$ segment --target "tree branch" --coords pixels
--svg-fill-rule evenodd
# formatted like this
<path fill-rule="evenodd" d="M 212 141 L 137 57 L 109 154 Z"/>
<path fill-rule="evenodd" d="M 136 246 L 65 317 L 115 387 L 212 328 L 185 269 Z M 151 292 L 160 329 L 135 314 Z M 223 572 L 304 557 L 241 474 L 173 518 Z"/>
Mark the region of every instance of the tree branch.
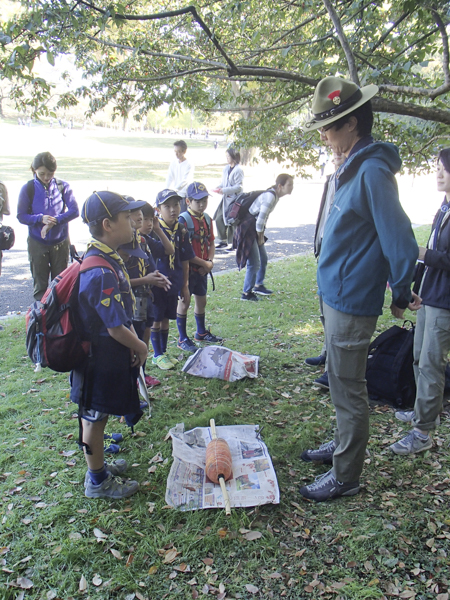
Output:
<path fill-rule="evenodd" d="M 440 136 L 434 136 L 424 144 L 421 148 L 414 152 L 412 153 L 415 154 L 421 154 L 424 150 L 435 142 L 435 141 L 445 139 L 449 139 L 450 141 L 450 135 L 442 135 Z"/>
<path fill-rule="evenodd" d="M 444 76 L 444 85 L 436 89 L 431 97 L 433 99 L 442 93 L 441 90 L 443 88 L 445 92 L 450 90 L 450 83 L 449 60 L 449 44 L 448 37 L 445 26 L 438 12 L 433 8 L 430 9 L 433 14 L 441 35 L 443 48 L 442 59 L 442 65 Z"/>
<path fill-rule="evenodd" d="M 282 102 L 277 103 L 272 105 L 260 107 L 250 107 L 230 108 L 216 109 L 218 108 L 206 109 L 207 112 L 240 112 L 244 110 L 250 112 L 258 112 L 270 110 L 278 108 L 295 102 L 310 97 L 310 93 L 304 94 Z"/>
<path fill-rule="evenodd" d="M 322 0 L 326 8 L 335 28 L 346 57 L 347 63 L 349 67 L 350 76 L 353 82 L 360 86 L 360 82 L 358 72 L 355 61 L 355 59 L 348 41 L 343 30 L 339 17 L 330 0 Z"/>
<path fill-rule="evenodd" d="M 408 103 L 398 102 L 376 96 L 377 97 L 372 98 L 372 105 L 375 112 L 382 112 L 391 113 L 413 117 L 431 121 L 436 121 L 450 126 L 450 111 L 439 109 Z"/>
<path fill-rule="evenodd" d="M 372 54 L 379 46 L 383 44 L 386 39 L 397 26 L 406 18 L 410 15 L 410 12 L 404 12 L 393 24 L 379 39 L 371 49 Z"/>

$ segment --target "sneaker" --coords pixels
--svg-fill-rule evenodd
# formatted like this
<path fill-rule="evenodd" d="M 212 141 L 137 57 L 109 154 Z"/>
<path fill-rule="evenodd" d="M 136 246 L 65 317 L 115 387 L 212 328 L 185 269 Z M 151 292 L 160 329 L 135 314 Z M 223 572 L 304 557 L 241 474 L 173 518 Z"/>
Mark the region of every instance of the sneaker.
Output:
<path fill-rule="evenodd" d="M 246 293 L 242 293 L 241 298 L 241 300 L 246 301 L 258 301 L 258 298 L 254 292 L 250 292 Z"/>
<path fill-rule="evenodd" d="M 169 362 L 170 360 L 175 367 L 178 363 L 179 362 L 177 358 L 169 356 L 166 352 L 165 355 L 168 358 Z"/>
<path fill-rule="evenodd" d="M 160 385 L 161 382 L 157 379 L 149 375 L 145 375 L 144 380 L 145 378 L 145 383 L 147 387 L 153 387 L 159 385 Z"/>
<path fill-rule="evenodd" d="M 118 443 L 123 441 L 123 435 L 120 433 L 105 433 L 104 436 L 104 440 L 107 440 L 114 443 Z"/>
<path fill-rule="evenodd" d="M 228 243 L 226 242 L 220 242 L 214 247 L 217 249 L 222 249 L 227 247 L 228 245 Z"/>
<path fill-rule="evenodd" d="M 254 293 L 265 296 L 269 296 L 269 295 L 273 294 L 273 291 L 268 289 L 263 285 L 259 285 L 254 287 Z"/>
<path fill-rule="evenodd" d="M 320 355 L 316 357 L 306 358 L 304 362 L 304 363 L 309 366 L 320 366 L 325 364 L 326 360 L 326 356 L 324 355 Z"/>
<path fill-rule="evenodd" d="M 194 353 L 198 350 L 197 346 L 189 339 L 191 338 L 185 338 L 183 341 L 179 340 L 177 346 L 180 349 L 187 352 Z"/>
<path fill-rule="evenodd" d="M 389 447 L 392 452 L 399 455 L 406 455 L 418 453 L 425 451 L 431 448 L 433 444 L 430 436 L 428 435 L 425 437 L 415 430 L 413 428 L 404 438 L 393 444 Z"/>
<path fill-rule="evenodd" d="M 134 494 L 139 488 L 138 482 L 131 480 L 128 481 L 114 476 L 109 471 L 107 478 L 99 485 L 95 486 L 89 478 L 85 489 L 85 496 L 89 498 L 105 498 L 120 499 L 128 497 Z"/>
<path fill-rule="evenodd" d="M 326 371 L 325 371 L 322 376 L 314 380 L 314 383 L 320 387 L 324 389 L 329 390 L 329 386 L 328 375 Z"/>
<path fill-rule="evenodd" d="M 225 247 L 225 252 L 230 253 L 234 252 L 237 250 L 232 247 L 234 246 L 230 246 L 226 248 Z"/>
<path fill-rule="evenodd" d="M 120 451 L 120 446 L 114 443 L 112 443 L 108 445 L 110 446 L 106 446 L 104 447 L 104 451 L 105 453 L 114 454 L 118 454 Z"/>
<path fill-rule="evenodd" d="M 152 364 L 156 365 L 157 366 L 162 370 L 168 370 L 173 368 L 174 366 L 173 362 L 167 356 L 163 354 L 156 357 L 154 356 L 152 359 Z"/>
<path fill-rule="evenodd" d="M 199 342 L 201 342 L 209 344 L 220 344 L 223 342 L 223 338 L 213 335 L 210 331 L 206 331 L 204 334 L 200 334 L 196 332 L 194 335 L 194 339 Z"/>
<path fill-rule="evenodd" d="M 313 462 L 317 464 L 333 464 L 333 454 L 336 449 L 336 445 L 334 439 L 328 442 L 323 444 L 317 449 L 313 450 L 309 449 L 304 451 L 301 455 L 301 459 L 306 462 Z"/>
<path fill-rule="evenodd" d="M 321 475 L 315 479 L 315 482 L 307 486 L 304 486 L 299 489 L 300 494 L 305 498 L 321 502 L 343 496 L 352 496 L 357 494 L 360 490 L 359 481 L 347 483 L 344 483 L 337 481 L 331 469 L 326 473 Z"/>
<path fill-rule="evenodd" d="M 119 476 L 125 472 L 128 466 L 126 460 L 122 459 L 118 459 L 110 463 L 105 463 L 106 470 L 114 476 Z M 85 476 L 84 487 L 86 488 L 88 483 L 90 480 L 88 471 Z"/>
<path fill-rule="evenodd" d="M 414 409 L 409 411 L 396 411 L 395 413 L 395 417 L 399 420 L 403 422 L 409 423 L 410 422 L 415 418 L 415 413 Z M 439 414 L 436 418 L 435 422 L 437 428 L 440 424 L 440 416 Z"/>

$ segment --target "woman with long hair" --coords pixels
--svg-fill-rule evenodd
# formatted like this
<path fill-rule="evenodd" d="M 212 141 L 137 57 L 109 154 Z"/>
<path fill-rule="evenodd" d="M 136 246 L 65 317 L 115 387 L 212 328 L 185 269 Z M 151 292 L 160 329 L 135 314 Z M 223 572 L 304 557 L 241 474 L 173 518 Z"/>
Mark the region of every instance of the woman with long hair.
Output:
<path fill-rule="evenodd" d="M 222 194 L 222 199 L 213 217 L 216 224 L 217 236 L 218 243 L 215 248 L 221 249 L 232 243 L 233 239 L 233 228 L 226 223 L 225 213 L 230 203 L 234 200 L 237 195 L 243 191 L 243 184 L 244 174 L 240 162 L 240 153 L 231 146 L 226 151 L 226 156 L 227 164 L 223 170 L 221 183 L 214 191 Z"/>

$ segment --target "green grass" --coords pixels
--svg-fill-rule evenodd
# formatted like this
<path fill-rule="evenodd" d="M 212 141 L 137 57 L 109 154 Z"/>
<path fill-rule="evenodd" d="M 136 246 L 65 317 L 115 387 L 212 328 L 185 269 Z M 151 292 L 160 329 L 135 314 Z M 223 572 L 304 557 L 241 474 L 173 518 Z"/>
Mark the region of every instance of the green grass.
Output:
<path fill-rule="evenodd" d="M 305 367 L 303 359 L 318 352 L 322 341 L 315 281 L 316 261 L 310 256 L 269 264 L 267 282 L 276 292 L 272 298 L 244 305 L 238 301 L 244 274 L 230 273 L 216 278 L 217 291 L 210 294 L 206 317 L 214 333 L 224 336 L 228 347 L 260 356 L 260 377 L 233 383 L 190 377 L 177 371 L 155 373 L 163 383 L 152 392 L 153 418 L 142 418 L 133 437 L 117 419 L 112 419 L 108 430 L 126 433 L 122 456 L 130 463 L 129 475 L 141 482 L 141 491 L 126 501 L 87 500 L 83 495 L 84 459 L 75 442 L 77 431 L 74 405 L 70 404 L 68 376 L 46 370 L 36 375 L 24 350 L 24 319 L 11 320 L 0 334 L 0 399 L 1 583 L 0 600 L 19 598 L 20 587 L 8 587 L 24 577 L 34 583 L 24 597 L 38 599 L 83 597 L 93 599 L 151 598 L 188 599 L 207 592 L 214 598 L 329 598 L 345 600 L 381 599 L 393 596 L 431 599 L 448 592 L 449 582 L 450 495 L 449 420 L 445 418 L 435 437 L 437 447 L 417 457 L 396 457 L 387 448 L 404 430 L 389 408 L 375 405 L 371 410 L 370 456 L 366 461 L 360 495 L 319 505 L 302 501 L 296 489 L 327 469 L 300 462 L 299 452 L 330 438 L 335 420 L 330 399 L 312 384 L 318 373 Z M 171 427 L 182 421 L 187 428 L 207 425 L 211 416 L 220 424 L 256 423 L 264 427 L 262 435 L 273 458 L 281 493 L 281 504 L 233 510 L 230 519 L 219 509 L 183 513 L 165 506 L 165 486 L 171 463 L 171 443 L 164 438 Z M 393 324 L 387 296 L 385 315 L 379 320 L 378 331 Z M 149 461 L 159 451 L 166 460 L 152 473 L 148 473 Z M 179 554 L 172 564 L 164 564 L 162 554 L 173 545 Z M 244 539 L 241 528 L 261 531 L 263 537 L 252 542 Z M 175 354 L 175 324 L 171 324 L 170 353 Z M 102 543 L 95 540 L 94 527 L 107 536 Z M 82 576 L 87 580 L 87 593 L 78 592 Z M 98 588 L 92 582 L 96 573 L 104 581 Z M 192 309 L 188 318 L 188 331 L 194 330 Z M 110 549 L 120 552 L 121 560 L 114 557 Z"/>

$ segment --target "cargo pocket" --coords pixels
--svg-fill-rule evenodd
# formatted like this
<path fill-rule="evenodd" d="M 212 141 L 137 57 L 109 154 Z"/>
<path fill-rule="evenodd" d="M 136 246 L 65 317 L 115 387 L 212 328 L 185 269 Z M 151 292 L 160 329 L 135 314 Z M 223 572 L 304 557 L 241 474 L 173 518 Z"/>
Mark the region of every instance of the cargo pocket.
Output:
<path fill-rule="evenodd" d="M 350 379 L 364 379 L 365 377 L 368 350 L 370 342 L 370 338 L 364 339 L 357 339 L 333 335 L 331 338 L 331 348 L 328 349 L 328 366 L 330 371 L 341 378 Z"/>

